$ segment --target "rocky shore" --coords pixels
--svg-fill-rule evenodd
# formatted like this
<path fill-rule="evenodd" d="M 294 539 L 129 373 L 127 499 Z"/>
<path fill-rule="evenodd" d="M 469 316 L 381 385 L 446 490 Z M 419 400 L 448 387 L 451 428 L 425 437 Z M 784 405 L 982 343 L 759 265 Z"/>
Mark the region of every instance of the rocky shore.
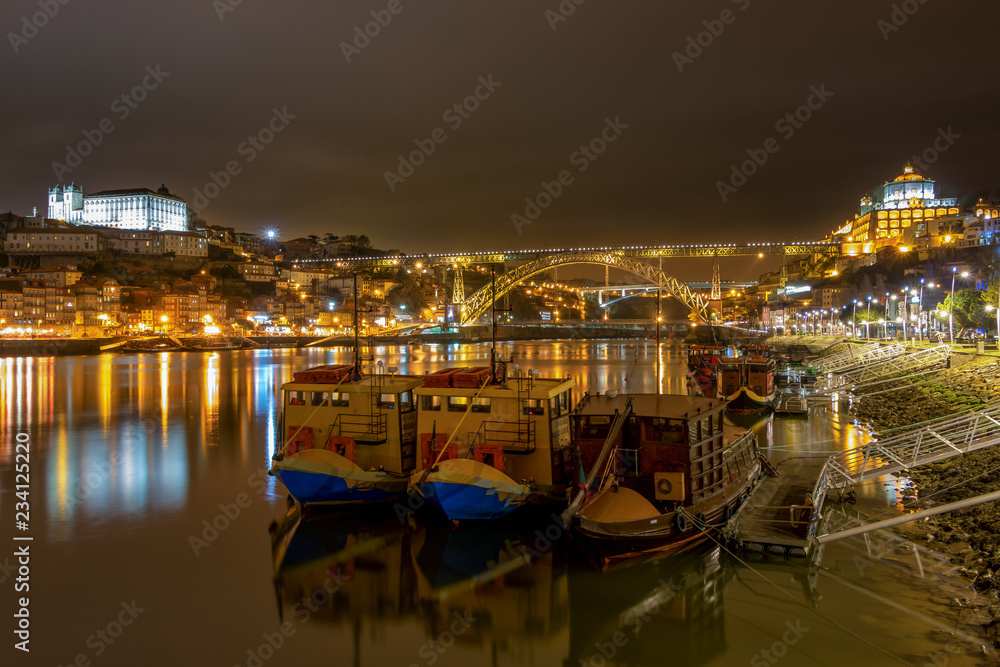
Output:
<path fill-rule="evenodd" d="M 1000 401 L 1000 364 L 995 357 L 960 353 L 952 355 L 950 368 L 924 376 L 901 378 L 855 394 L 853 409 L 855 415 L 879 434 L 887 435 L 917 427 L 921 423 L 973 411 L 986 405 Z M 995 647 L 1000 646 L 1000 503 L 990 503 L 905 525 L 904 531 L 908 537 L 950 557 L 962 575 L 969 579 L 979 596 L 975 599 L 956 602 L 965 606 L 975 607 L 989 615 L 985 628 Z M 1000 448 L 990 448 L 901 473 L 912 481 L 905 498 L 906 505 L 914 510 L 930 507 L 1000 490 Z"/>

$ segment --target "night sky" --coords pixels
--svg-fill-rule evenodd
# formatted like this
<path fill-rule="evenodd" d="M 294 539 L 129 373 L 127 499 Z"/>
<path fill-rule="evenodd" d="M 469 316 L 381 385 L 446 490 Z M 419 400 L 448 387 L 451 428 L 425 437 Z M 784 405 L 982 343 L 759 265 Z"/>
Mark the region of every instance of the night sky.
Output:
<path fill-rule="evenodd" d="M 205 221 L 251 231 L 277 228 L 282 239 L 309 234 L 368 234 L 375 246 L 413 252 L 701 242 L 706 243 L 820 238 L 854 213 L 861 193 L 897 175 L 908 158 L 931 148 L 942 133 L 951 136 L 926 173 L 947 197 L 993 191 L 999 186 L 995 27 L 1000 13 L 997 3 L 908 0 L 894 15 L 893 2 L 771 3 L 755 0 L 611 2 L 607 0 L 361 0 L 280 2 L 260 0 L 68 0 L 7 0 L 0 9 L 4 128 L 0 166 L 0 211 L 44 212 L 47 188 L 59 182 L 82 184 L 85 191 L 165 185 L 198 208 Z M 751 150 L 768 160 L 724 201 L 718 187 Z M 529 225 L 512 222 L 544 188 L 559 193 Z M 410 174 L 397 157 L 418 150 L 416 142 L 435 147 Z M 88 142 L 84 132 L 101 141 L 75 168 L 66 147 Z M 39 30 L 24 25 L 42 4 L 58 8 Z M 812 97 L 805 123 L 778 122 Z M 235 173 L 225 188 L 204 187 L 230 163 Z M 356 35 L 379 16 L 386 24 L 370 39 Z M 246 141 L 269 125 L 278 130 L 267 144 Z M 579 150 L 603 134 L 608 141 L 599 155 Z M 215 197 L 198 201 L 196 190 Z"/>

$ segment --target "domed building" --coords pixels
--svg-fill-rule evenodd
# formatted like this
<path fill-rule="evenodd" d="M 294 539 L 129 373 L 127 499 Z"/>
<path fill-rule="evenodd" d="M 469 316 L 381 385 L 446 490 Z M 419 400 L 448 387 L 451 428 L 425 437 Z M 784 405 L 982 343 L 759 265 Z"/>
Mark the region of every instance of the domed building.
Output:
<path fill-rule="evenodd" d="M 950 217 L 963 215 L 956 198 L 938 198 L 935 192 L 935 181 L 917 173 L 911 163 L 906 163 L 902 174 L 865 194 L 860 201 L 859 212 L 834 234 L 843 237 L 847 243 L 857 244 L 857 254 L 866 254 L 888 245 L 903 247 L 926 244 L 931 246 L 930 239 L 939 235 L 942 221 L 947 221 Z"/>

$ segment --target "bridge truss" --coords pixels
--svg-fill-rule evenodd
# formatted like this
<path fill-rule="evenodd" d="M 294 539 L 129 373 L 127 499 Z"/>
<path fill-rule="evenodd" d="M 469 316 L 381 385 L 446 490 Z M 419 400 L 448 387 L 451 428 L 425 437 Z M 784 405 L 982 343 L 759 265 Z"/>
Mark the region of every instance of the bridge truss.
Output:
<path fill-rule="evenodd" d="M 574 248 L 429 254 L 406 254 L 366 257 L 297 260 L 299 264 L 305 266 L 331 266 L 351 270 L 382 268 L 420 263 L 426 266 L 461 264 L 497 264 L 507 262 L 531 262 L 547 256 L 564 253 L 597 252 L 638 259 L 681 258 L 705 258 L 767 255 L 790 256 L 815 254 L 828 255 L 841 255 L 841 243 L 823 241 L 796 243 L 758 243 L 713 245 L 639 246 Z"/>
<path fill-rule="evenodd" d="M 463 305 L 462 325 L 472 324 L 490 311 L 494 299 L 499 299 L 521 282 L 532 276 L 558 266 L 573 264 L 594 264 L 615 267 L 646 279 L 663 289 L 686 305 L 702 319 L 708 320 L 708 303 L 686 285 L 667 275 L 659 269 L 639 259 L 612 252 L 592 250 L 576 250 L 547 255 L 519 265 L 496 278 L 496 282 L 488 284 L 466 299 Z"/>

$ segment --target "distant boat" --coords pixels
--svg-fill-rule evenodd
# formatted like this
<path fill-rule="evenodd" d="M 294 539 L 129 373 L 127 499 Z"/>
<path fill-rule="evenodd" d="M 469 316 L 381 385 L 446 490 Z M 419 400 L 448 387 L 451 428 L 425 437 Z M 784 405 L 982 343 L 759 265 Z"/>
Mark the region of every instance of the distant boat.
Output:
<path fill-rule="evenodd" d="M 739 413 L 754 413 L 773 409 L 777 395 L 775 383 L 775 363 L 774 359 L 758 356 L 743 356 L 732 359 L 725 359 L 720 365 L 721 372 L 720 383 L 720 396 L 727 400 L 727 410 Z"/>
<path fill-rule="evenodd" d="M 185 348 L 177 339 L 166 336 L 159 336 L 157 337 L 152 337 L 130 340 L 123 344 L 118 350 L 125 353 L 146 352 L 160 352 L 179 351 Z"/>
<path fill-rule="evenodd" d="M 183 340 L 186 348 L 199 351 L 220 351 L 241 349 L 243 345 L 242 340 L 226 337 L 194 337 Z"/>

